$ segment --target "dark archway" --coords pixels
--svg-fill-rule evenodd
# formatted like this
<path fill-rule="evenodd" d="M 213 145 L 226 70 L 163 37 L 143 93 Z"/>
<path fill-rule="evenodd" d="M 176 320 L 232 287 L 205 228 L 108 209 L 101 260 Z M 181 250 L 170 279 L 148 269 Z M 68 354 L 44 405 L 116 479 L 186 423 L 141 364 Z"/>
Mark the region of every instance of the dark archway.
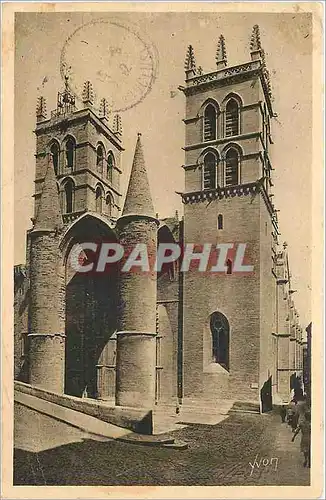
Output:
<path fill-rule="evenodd" d="M 114 397 L 115 389 L 115 360 L 116 342 L 115 337 L 117 313 L 117 270 L 115 266 L 111 266 L 103 272 L 96 272 L 96 263 L 102 242 L 116 242 L 116 235 L 105 222 L 91 215 L 86 215 L 73 224 L 64 237 L 66 273 L 66 328 L 66 355 L 65 378 L 65 393 L 79 397 L 83 396 L 107 399 Z M 72 267 L 70 258 L 72 249 L 77 244 L 83 244 L 88 242 L 97 244 L 98 250 L 94 252 L 90 250 L 81 250 L 79 262 L 85 265 L 94 262 L 94 269 L 86 273 L 77 272 Z"/>
<path fill-rule="evenodd" d="M 262 413 L 264 413 L 272 410 L 273 407 L 272 402 L 272 376 L 270 376 L 264 383 L 262 387 L 260 392 L 261 398 L 261 409 Z"/>
<path fill-rule="evenodd" d="M 210 317 L 210 327 L 212 338 L 212 358 L 213 362 L 218 363 L 227 370 L 229 370 L 229 342 L 230 330 L 229 323 L 227 319 L 222 313 L 218 312 L 213 312 Z"/>

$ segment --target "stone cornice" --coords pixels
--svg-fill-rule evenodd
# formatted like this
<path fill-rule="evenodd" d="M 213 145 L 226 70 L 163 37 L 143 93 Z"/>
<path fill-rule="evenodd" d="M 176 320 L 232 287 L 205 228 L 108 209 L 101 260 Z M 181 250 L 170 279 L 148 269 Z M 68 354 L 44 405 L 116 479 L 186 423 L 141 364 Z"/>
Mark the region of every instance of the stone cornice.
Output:
<path fill-rule="evenodd" d="M 226 85 L 228 80 L 239 76 L 247 78 L 249 74 L 259 71 L 261 65 L 260 61 L 250 61 L 250 62 L 231 67 L 226 67 L 216 71 L 200 75 L 197 75 L 187 79 L 186 82 L 186 87 L 182 88 L 183 92 L 187 95 L 193 89 L 199 89 L 202 91 L 203 87 L 207 87 L 207 84 L 214 83 L 214 84 L 219 83 L 222 87 L 222 85 Z"/>
<path fill-rule="evenodd" d="M 30 338 L 31 337 L 41 337 L 41 338 L 45 337 L 49 337 L 53 338 L 57 337 L 66 338 L 66 337 L 65 333 L 61 333 L 60 332 L 56 333 L 28 333 L 28 335 L 26 335 Z"/>
<path fill-rule="evenodd" d="M 183 148 L 182 149 L 186 151 L 203 148 L 210 147 L 221 144 L 232 142 L 238 142 L 244 139 L 256 138 L 260 138 L 261 135 L 260 132 L 252 132 L 250 133 L 242 134 L 234 136 L 220 138 L 215 140 L 202 142 L 189 145 L 188 145 Z"/>
<path fill-rule="evenodd" d="M 192 203 L 196 203 L 206 201 L 210 201 L 214 199 L 220 199 L 233 196 L 237 196 L 246 195 L 258 192 L 257 186 L 257 182 L 233 186 L 229 186 L 186 193 L 179 193 L 182 198 L 182 202 L 185 204 Z"/>
<path fill-rule="evenodd" d="M 232 186 L 218 187 L 217 188 L 184 193 L 176 192 L 182 197 L 182 201 L 184 204 L 204 202 L 205 201 L 211 201 L 215 199 L 220 199 L 237 196 L 243 196 L 260 193 L 270 214 L 272 223 L 278 233 L 278 225 L 275 219 L 275 211 L 264 187 L 261 180 L 258 180 L 254 182 Z"/>
<path fill-rule="evenodd" d="M 93 110 L 89 108 L 78 110 L 66 115 L 61 115 L 57 117 L 53 117 L 44 121 L 37 123 L 36 128 L 34 131 L 37 136 L 43 133 L 62 128 L 64 125 L 67 127 L 72 123 L 78 121 L 88 120 L 94 124 L 106 137 L 109 141 L 113 143 L 119 151 L 124 151 L 120 138 L 109 128 L 107 124 L 97 117 Z"/>
<path fill-rule="evenodd" d="M 269 94 L 266 80 L 263 73 L 263 64 L 259 59 L 231 67 L 227 67 L 213 72 L 200 75 L 193 76 L 190 78 L 186 79 L 186 86 L 180 86 L 179 89 L 187 96 L 212 88 L 220 87 L 234 84 L 235 82 L 247 80 L 254 76 L 258 76 L 260 79 L 266 102 L 271 116 L 274 116 L 271 99 Z"/>

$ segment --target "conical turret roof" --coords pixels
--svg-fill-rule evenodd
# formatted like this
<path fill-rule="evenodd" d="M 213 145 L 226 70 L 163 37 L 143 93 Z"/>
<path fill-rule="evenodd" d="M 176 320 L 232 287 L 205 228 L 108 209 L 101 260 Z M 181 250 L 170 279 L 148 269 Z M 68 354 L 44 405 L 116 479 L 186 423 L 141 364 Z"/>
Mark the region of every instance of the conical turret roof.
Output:
<path fill-rule="evenodd" d="M 132 167 L 130 176 L 129 183 L 124 206 L 122 216 L 131 215 L 144 215 L 152 217 L 155 217 L 154 209 L 150 191 L 146 168 L 144 158 L 143 149 L 141 141 L 141 134 L 139 133 L 136 145 Z"/>
<path fill-rule="evenodd" d="M 59 228 L 63 225 L 56 180 L 53 165 L 49 163 L 44 180 L 43 187 L 33 230 L 33 231 L 46 230 L 54 230 Z"/>

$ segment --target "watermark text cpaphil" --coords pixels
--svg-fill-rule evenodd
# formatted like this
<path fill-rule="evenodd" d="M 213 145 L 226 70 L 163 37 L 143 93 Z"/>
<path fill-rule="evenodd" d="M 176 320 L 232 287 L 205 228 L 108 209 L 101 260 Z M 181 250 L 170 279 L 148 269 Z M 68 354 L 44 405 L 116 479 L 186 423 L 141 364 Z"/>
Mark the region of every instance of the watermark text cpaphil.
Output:
<path fill-rule="evenodd" d="M 119 267 L 121 272 L 155 272 L 160 273 L 177 263 L 181 272 L 197 271 L 205 273 L 220 274 L 232 274 L 251 275 L 254 271 L 252 249 L 248 250 L 247 243 L 221 243 L 214 245 L 210 243 L 198 244 L 188 243 L 183 246 L 176 243 L 159 243 L 159 245 L 142 243 L 127 245 L 116 242 L 93 242 L 77 242 L 72 248 L 68 257 L 68 264 L 75 273 L 104 273 Z"/>

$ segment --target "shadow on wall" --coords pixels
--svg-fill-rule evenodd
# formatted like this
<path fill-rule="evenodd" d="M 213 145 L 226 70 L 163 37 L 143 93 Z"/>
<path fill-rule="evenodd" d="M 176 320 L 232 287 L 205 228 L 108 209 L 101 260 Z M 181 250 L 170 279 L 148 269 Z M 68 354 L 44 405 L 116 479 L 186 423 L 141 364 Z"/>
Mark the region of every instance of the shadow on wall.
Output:
<path fill-rule="evenodd" d="M 270 376 L 268 380 L 265 381 L 261 389 L 260 395 L 261 397 L 261 409 L 262 413 L 264 413 L 272 410 L 272 376 Z"/>
<path fill-rule="evenodd" d="M 294 393 L 294 398 L 298 400 L 302 398 L 303 394 L 302 381 L 301 377 L 296 374 L 297 373 L 292 373 L 292 375 L 290 377 L 290 388 L 291 392 L 293 389 Z"/>

